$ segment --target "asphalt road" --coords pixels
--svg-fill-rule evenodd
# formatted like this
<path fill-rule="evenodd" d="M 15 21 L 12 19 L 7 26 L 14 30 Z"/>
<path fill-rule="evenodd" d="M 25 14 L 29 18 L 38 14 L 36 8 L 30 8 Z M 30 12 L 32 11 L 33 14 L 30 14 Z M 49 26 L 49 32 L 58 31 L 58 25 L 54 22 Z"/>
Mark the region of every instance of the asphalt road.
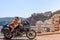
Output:
<path fill-rule="evenodd" d="M 60 40 L 60 34 L 54 34 L 52 35 L 48 35 L 38 36 L 34 39 L 32 40 Z M 18 37 L 14 38 L 10 39 L 10 40 L 14 39 L 15 40 L 31 40 L 33 39 L 29 39 L 26 37 Z M 0 40 L 9 40 L 7 39 L 3 39 L 2 37 L 4 36 L 0 36 L 1 37 Z"/>
<path fill-rule="evenodd" d="M 60 40 L 60 34 L 52 34 L 54 35 L 50 35 L 38 36 L 35 38 L 38 40 Z"/>

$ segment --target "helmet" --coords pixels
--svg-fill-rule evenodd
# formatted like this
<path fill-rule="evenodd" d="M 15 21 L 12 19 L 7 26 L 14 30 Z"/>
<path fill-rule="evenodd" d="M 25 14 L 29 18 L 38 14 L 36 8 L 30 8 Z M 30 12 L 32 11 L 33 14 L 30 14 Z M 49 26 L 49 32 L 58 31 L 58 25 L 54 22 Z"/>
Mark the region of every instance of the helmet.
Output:
<path fill-rule="evenodd" d="M 17 16 L 15 16 L 15 19 L 19 19 L 19 17 Z"/>

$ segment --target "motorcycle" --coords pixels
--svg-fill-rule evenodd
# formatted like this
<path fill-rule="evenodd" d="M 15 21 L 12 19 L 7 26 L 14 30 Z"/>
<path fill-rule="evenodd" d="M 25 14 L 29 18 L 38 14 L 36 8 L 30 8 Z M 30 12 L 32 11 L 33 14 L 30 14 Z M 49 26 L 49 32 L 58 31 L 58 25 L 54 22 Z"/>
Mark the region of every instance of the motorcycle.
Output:
<path fill-rule="evenodd" d="M 36 36 L 36 32 L 32 29 L 30 29 L 29 25 L 23 24 L 17 26 L 11 34 L 10 31 L 11 33 L 11 29 L 8 25 L 8 24 L 2 26 L 4 27 L 2 28 L 1 31 L 4 35 L 4 38 L 10 39 L 14 37 L 20 36 L 21 37 L 25 34 L 27 38 L 32 39 L 34 39 Z"/>

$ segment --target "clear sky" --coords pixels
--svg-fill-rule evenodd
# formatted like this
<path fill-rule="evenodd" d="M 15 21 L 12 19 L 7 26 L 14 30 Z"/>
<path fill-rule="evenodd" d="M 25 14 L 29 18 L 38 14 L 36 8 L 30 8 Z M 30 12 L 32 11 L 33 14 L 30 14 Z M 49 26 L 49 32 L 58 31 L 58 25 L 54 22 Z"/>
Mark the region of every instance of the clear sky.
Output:
<path fill-rule="evenodd" d="M 49 11 L 54 11 L 60 9 L 60 0 L 0 0 L 0 17 L 12 17 L 17 16 L 26 18 L 27 17 L 31 16 L 31 14 L 35 13 L 39 13 Z"/>

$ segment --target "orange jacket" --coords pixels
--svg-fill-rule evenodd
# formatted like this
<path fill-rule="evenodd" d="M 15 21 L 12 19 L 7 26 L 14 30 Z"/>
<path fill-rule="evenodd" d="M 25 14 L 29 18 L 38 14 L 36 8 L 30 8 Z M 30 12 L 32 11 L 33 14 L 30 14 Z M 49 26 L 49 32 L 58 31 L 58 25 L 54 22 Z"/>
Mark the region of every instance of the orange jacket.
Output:
<path fill-rule="evenodd" d="M 17 21 L 15 20 L 11 22 L 10 25 L 10 26 L 15 27 L 15 25 L 22 23 L 20 22 L 22 21 Z"/>

